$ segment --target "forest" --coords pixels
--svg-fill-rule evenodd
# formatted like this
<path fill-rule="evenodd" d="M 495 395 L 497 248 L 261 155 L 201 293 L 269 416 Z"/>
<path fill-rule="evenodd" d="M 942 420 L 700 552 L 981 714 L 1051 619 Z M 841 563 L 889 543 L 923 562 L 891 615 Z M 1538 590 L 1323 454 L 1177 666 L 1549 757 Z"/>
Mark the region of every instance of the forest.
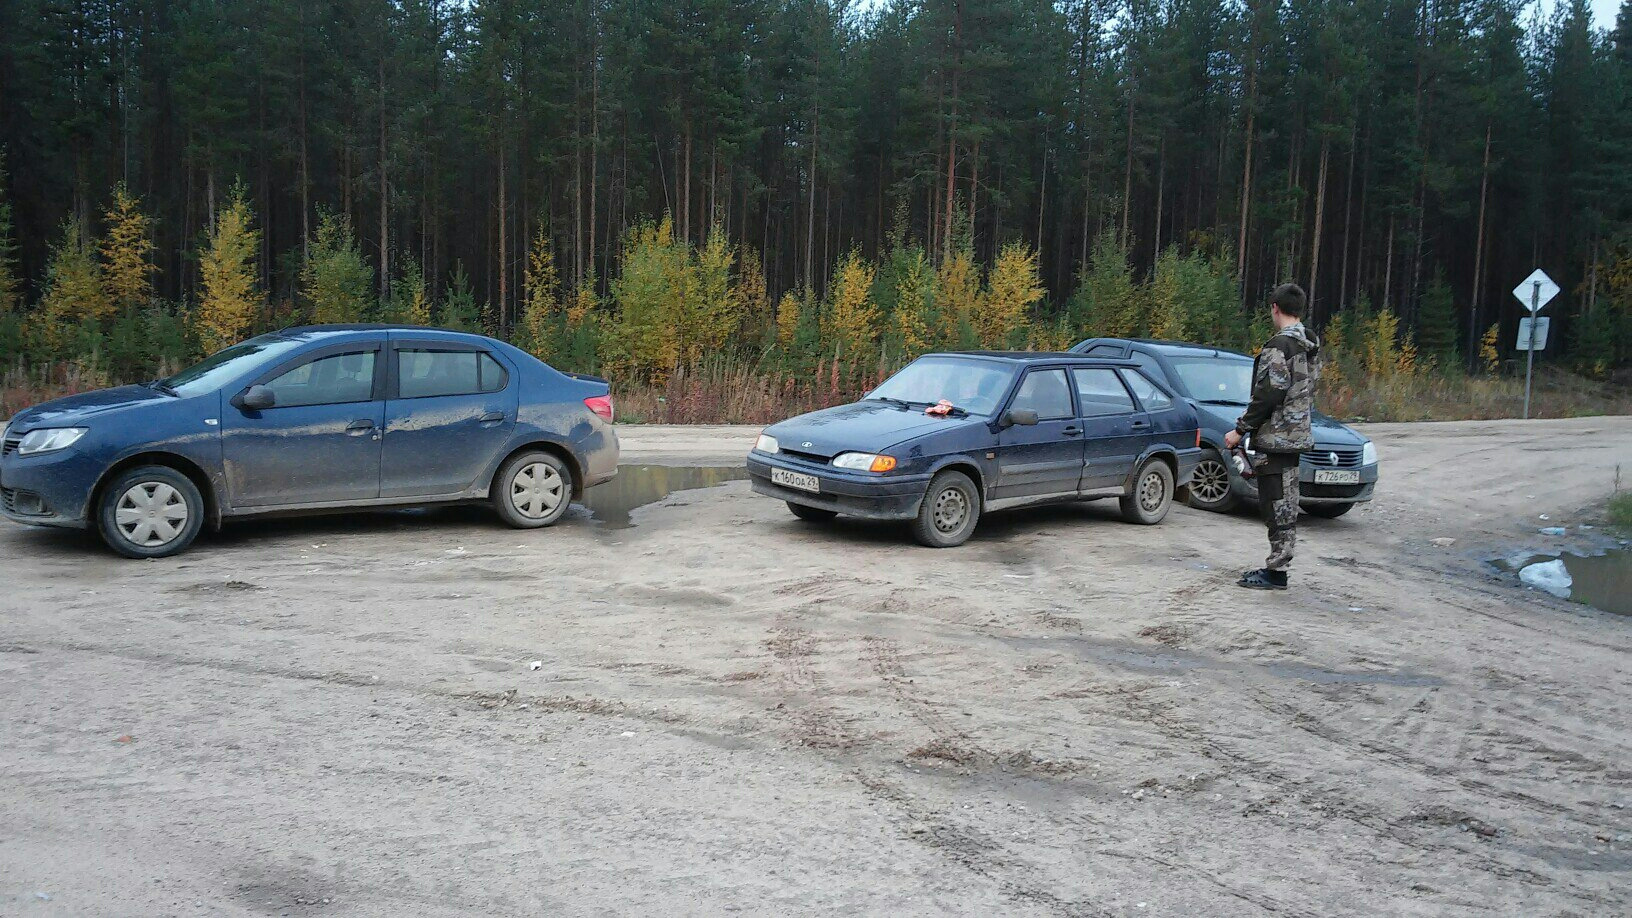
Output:
<path fill-rule="evenodd" d="M 1468 415 L 1508 413 L 1519 280 L 1541 266 L 1561 285 L 1546 362 L 1579 389 L 1632 361 L 1632 0 L 1610 30 L 1596 29 L 1584 0 L 881 0 L 0 0 L 0 350 L 6 390 L 31 393 L 148 378 L 248 334 L 312 321 L 409 320 L 484 331 L 510 339 L 566 369 L 613 374 L 643 418 L 755 421 L 771 407 L 845 398 L 926 348 L 1063 347 L 1089 334 L 1145 334 L 1251 348 L 1264 332 L 1263 298 L 1280 281 L 1303 284 L 1333 360 L 1327 399 L 1359 415 L 1409 417 L 1430 390 Z"/>

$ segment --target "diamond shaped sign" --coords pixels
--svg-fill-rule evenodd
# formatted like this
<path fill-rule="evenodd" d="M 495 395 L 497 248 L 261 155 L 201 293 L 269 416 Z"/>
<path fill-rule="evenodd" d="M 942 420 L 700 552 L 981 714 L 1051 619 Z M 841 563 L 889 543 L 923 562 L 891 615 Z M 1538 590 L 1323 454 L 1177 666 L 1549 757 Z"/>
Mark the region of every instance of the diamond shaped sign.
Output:
<path fill-rule="evenodd" d="M 1513 290 L 1513 294 L 1532 314 L 1544 306 L 1560 292 L 1558 285 L 1542 270 L 1538 268 Z"/>

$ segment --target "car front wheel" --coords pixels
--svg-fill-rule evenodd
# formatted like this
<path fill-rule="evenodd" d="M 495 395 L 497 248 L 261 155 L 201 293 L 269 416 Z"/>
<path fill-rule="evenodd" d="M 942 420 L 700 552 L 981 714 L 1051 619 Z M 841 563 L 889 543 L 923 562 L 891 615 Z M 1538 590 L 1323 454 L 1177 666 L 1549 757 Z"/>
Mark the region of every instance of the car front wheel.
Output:
<path fill-rule="evenodd" d="M 1231 475 L 1225 458 L 1216 450 L 1206 450 L 1193 473 L 1189 491 L 1189 504 L 1196 508 L 1219 513 L 1229 512 L 1239 505 L 1240 499 L 1233 489 Z"/>
<path fill-rule="evenodd" d="M 180 472 L 167 466 L 144 466 L 123 473 L 103 490 L 97 510 L 99 535 L 112 550 L 127 557 L 140 559 L 166 557 L 183 551 L 193 542 L 202 526 L 205 510 L 204 498 L 192 481 Z"/>
<path fill-rule="evenodd" d="M 912 523 L 913 536 L 922 545 L 935 548 L 955 547 L 966 542 L 976 527 L 980 514 L 980 496 L 974 483 L 965 473 L 949 470 L 936 475 L 929 485 L 917 516 Z"/>
<path fill-rule="evenodd" d="M 1174 493 L 1174 475 L 1170 465 L 1158 458 L 1151 458 L 1144 463 L 1135 477 L 1133 493 L 1120 499 L 1120 509 L 1125 520 L 1136 524 L 1153 525 L 1162 521 L 1169 511 Z"/>
<path fill-rule="evenodd" d="M 499 516 L 512 527 L 529 529 L 550 526 L 559 520 L 569 509 L 574 490 L 573 473 L 563 460 L 548 452 L 530 450 L 507 461 L 497 476 L 491 499 Z"/>

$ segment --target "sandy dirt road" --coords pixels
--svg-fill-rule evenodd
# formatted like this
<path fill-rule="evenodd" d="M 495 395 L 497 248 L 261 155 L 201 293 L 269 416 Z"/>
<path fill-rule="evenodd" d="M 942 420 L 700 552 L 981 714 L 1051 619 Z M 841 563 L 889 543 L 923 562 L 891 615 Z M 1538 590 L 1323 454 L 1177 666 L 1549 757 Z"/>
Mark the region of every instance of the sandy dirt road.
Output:
<path fill-rule="evenodd" d="M 1305 520 L 1292 592 L 1243 595 L 1230 581 L 1265 552 L 1257 521 L 1178 509 L 1161 527 L 1127 526 L 1101 503 L 992 516 L 962 550 L 921 550 L 891 526 L 802 524 L 740 482 L 677 493 L 614 530 L 578 514 L 548 532 L 515 533 L 473 509 L 239 525 L 166 562 L 120 561 L 83 536 L 0 525 L 0 913 L 11 915 L 389 915 L 831 913 L 1011 915 L 1606 915 L 1632 912 L 1632 621 L 1526 591 L 1480 563 L 1489 556 L 1603 539 L 1597 530 L 1559 540 L 1537 535 L 1538 513 L 1573 525 L 1608 494 L 1617 460 L 1632 474 L 1632 419 L 1373 426 L 1386 476 L 1376 504 L 1337 521 Z M 738 428 L 626 428 L 627 463 L 738 463 L 753 432 Z"/>

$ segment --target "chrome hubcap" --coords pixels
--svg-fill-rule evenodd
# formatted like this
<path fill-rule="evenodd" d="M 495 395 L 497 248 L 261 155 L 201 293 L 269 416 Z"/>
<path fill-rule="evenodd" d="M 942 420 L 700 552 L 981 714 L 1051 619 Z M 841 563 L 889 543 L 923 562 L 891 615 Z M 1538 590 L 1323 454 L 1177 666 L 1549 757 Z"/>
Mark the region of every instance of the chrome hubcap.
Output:
<path fill-rule="evenodd" d="M 183 495 L 169 484 L 162 482 L 141 482 L 131 487 L 120 497 L 115 510 L 115 523 L 123 537 L 134 545 L 151 548 L 164 545 L 176 539 L 186 527 L 191 512 Z"/>
<path fill-rule="evenodd" d="M 946 488 L 936 496 L 933 506 L 932 517 L 936 529 L 944 533 L 956 532 L 964 523 L 968 515 L 968 500 L 961 490 L 954 488 Z"/>
<path fill-rule="evenodd" d="M 1224 499 L 1228 494 L 1230 485 L 1227 471 L 1221 462 L 1209 459 L 1201 462 L 1196 468 L 1191 485 L 1191 492 L 1206 503 L 1216 503 Z"/>
<path fill-rule="evenodd" d="M 545 463 L 533 463 L 523 467 L 513 478 L 511 486 L 511 503 L 518 513 L 530 519 L 543 519 L 560 506 L 566 495 L 565 480 L 554 467 Z"/>
<path fill-rule="evenodd" d="M 1165 481 L 1159 473 L 1152 471 L 1146 475 L 1141 483 L 1139 495 L 1141 509 L 1147 512 L 1154 512 L 1160 509 L 1165 499 Z"/>

